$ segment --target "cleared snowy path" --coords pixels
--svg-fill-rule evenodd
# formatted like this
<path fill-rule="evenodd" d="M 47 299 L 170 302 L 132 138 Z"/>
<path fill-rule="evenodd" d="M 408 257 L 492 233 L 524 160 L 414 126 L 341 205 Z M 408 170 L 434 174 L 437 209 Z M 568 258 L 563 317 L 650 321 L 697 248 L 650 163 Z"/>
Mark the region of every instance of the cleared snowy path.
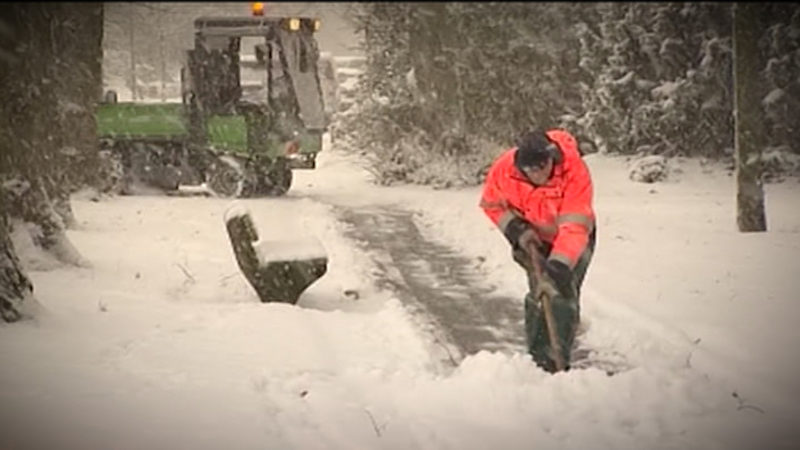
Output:
<path fill-rule="evenodd" d="M 380 272 L 376 274 L 378 287 L 391 290 L 416 318 L 441 353 L 438 357 L 456 367 L 465 357 L 482 351 L 526 354 L 524 331 L 522 299 L 501 295 L 477 268 L 478 264 L 448 246 L 425 237 L 418 228 L 414 220 L 415 213 L 396 207 L 374 207 L 353 209 L 337 207 L 337 217 L 349 226 L 345 234 L 362 245 L 371 255 Z M 611 346 L 585 345 L 585 326 L 577 339 L 573 356 L 574 368 L 591 366 L 614 372 L 632 368 L 625 357 Z"/>
<path fill-rule="evenodd" d="M 342 220 L 352 226 L 347 233 L 348 237 L 361 241 L 369 251 L 388 259 L 388 264 L 376 261 L 384 271 L 379 277 L 379 285 L 393 289 L 404 304 L 432 328 L 428 330 L 437 342 L 447 347 L 449 357 L 455 365 L 464 357 L 482 350 L 524 352 L 522 300 L 497 296 L 476 271 L 471 270 L 471 261 L 442 245 L 425 239 L 415 225 L 412 213 L 404 210 L 382 208 L 358 209 L 340 209 L 338 213 Z"/>

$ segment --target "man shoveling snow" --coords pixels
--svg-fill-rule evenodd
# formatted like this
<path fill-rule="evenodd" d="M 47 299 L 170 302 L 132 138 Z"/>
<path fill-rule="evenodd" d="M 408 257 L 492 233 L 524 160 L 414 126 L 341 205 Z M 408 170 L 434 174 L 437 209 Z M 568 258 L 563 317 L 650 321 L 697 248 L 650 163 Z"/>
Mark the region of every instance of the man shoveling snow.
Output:
<path fill-rule="evenodd" d="M 569 369 L 571 351 L 579 321 L 579 298 L 580 288 L 592 257 L 595 243 L 595 218 L 592 204 L 593 188 L 590 173 L 579 152 L 576 139 L 564 130 L 553 129 L 546 132 L 534 131 L 524 134 L 515 146 L 498 157 L 489 170 L 483 188 L 480 206 L 493 223 L 497 225 L 511 245 L 514 260 L 526 270 L 529 283 L 529 291 L 524 300 L 525 312 L 525 327 L 528 349 L 537 365 L 552 373 Z"/>

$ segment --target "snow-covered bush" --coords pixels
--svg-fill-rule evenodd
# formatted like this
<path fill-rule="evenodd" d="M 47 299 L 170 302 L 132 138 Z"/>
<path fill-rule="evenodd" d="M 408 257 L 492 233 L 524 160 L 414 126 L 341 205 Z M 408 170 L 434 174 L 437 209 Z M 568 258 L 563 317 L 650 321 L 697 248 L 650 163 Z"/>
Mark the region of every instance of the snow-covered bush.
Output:
<path fill-rule="evenodd" d="M 359 88 L 358 111 L 343 121 L 352 124 L 350 136 L 364 150 L 375 154 L 381 179 L 430 182 L 449 177 L 447 171 L 428 169 L 437 161 L 458 156 L 459 160 L 483 161 L 481 141 L 492 142 L 491 148 L 510 146 L 515 136 L 534 124 L 545 127 L 563 126 L 577 136 L 584 149 L 604 152 L 642 155 L 691 156 L 730 160 L 734 143 L 732 17 L 731 3 L 703 3 L 491 4 L 432 4 L 380 3 L 362 5 L 356 21 L 364 32 L 367 63 Z M 763 39 L 764 85 L 762 91 L 768 131 L 764 148 L 783 146 L 800 153 L 800 76 L 800 7 L 765 4 L 764 19 L 769 25 Z"/>
<path fill-rule="evenodd" d="M 800 92 L 800 9 L 797 4 L 774 4 L 769 6 L 773 21 L 761 41 L 760 46 L 767 61 L 762 72 L 765 83 L 762 102 L 765 112 L 768 146 L 772 148 L 780 148 L 788 154 L 800 155 Z"/>
<path fill-rule="evenodd" d="M 665 180 L 668 175 L 668 166 L 666 158 L 660 155 L 650 155 L 636 160 L 631 164 L 629 172 L 629 178 L 635 182 L 651 183 Z"/>
<path fill-rule="evenodd" d="M 732 17 L 731 4 L 689 3 L 628 4 L 597 4 L 598 20 L 578 24 L 577 30 L 581 45 L 581 67 L 589 73 L 592 82 L 582 85 L 584 114 L 573 121 L 604 151 L 625 153 L 699 156 L 720 159 L 730 159 L 734 143 Z M 766 121 L 765 149 L 779 147 L 791 153 L 800 154 L 800 88 L 800 9 L 797 5 L 765 4 L 762 18 L 766 31 L 761 41 L 764 69 L 761 90 Z M 769 158 L 774 164 L 764 166 L 769 171 L 781 170 L 774 163 L 775 158 Z M 787 165 L 784 170 L 793 170 L 787 159 L 781 158 Z"/>
<path fill-rule="evenodd" d="M 787 146 L 780 146 L 778 147 L 769 147 L 765 149 L 761 156 L 761 161 L 763 174 L 765 181 L 780 181 L 784 179 L 786 175 L 800 175 L 800 154 L 793 152 L 791 148 Z"/>
<path fill-rule="evenodd" d="M 732 143 L 730 12 L 728 4 L 624 4 L 598 5 L 599 24 L 582 24 L 578 27 L 581 46 L 581 66 L 592 75 L 592 82 L 583 86 L 584 114 L 578 121 L 585 133 L 598 143 L 601 151 L 630 154 L 646 153 L 720 156 Z"/>

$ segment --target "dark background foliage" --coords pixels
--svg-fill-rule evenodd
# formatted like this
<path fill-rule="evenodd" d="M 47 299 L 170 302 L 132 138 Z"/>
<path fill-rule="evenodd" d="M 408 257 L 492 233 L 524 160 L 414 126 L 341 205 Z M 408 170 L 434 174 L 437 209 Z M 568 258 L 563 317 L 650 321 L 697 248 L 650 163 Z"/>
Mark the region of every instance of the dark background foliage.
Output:
<path fill-rule="evenodd" d="M 354 10 L 353 20 L 365 36 L 366 69 L 361 79 L 359 110 L 342 118 L 341 126 L 359 147 L 375 155 L 375 167 L 382 180 L 442 184 L 474 184 L 480 181 L 487 164 L 522 131 L 533 126 L 566 127 L 578 137 L 583 150 L 632 155 L 694 156 L 733 161 L 732 3 L 364 3 Z M 800 149 L 795 143 L 800 132 L 800 9 L 797 4 L 763 4 L 762 14 L 761 88 L 767 128 L 762 157 L 768 173 L 794 170 Z"/>

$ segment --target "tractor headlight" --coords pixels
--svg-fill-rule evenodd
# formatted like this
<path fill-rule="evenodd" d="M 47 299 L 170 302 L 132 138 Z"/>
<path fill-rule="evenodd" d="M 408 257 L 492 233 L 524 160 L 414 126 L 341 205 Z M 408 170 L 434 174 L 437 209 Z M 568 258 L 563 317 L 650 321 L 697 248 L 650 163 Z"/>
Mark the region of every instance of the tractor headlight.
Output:
<path fill-rule="evenodd" d="M 296 31 L 300 29 L 300 19 L 296 18 L 290 18 L 288 24 L 289 30 L 294 31 Z"/>
<path fill-rule="evenodd" d="M 318 32 L 321 27 L 321 20 L 317 19 L 316 18 L 313 22 L 313 29 L 316 33 L 317 30 Z"/>

